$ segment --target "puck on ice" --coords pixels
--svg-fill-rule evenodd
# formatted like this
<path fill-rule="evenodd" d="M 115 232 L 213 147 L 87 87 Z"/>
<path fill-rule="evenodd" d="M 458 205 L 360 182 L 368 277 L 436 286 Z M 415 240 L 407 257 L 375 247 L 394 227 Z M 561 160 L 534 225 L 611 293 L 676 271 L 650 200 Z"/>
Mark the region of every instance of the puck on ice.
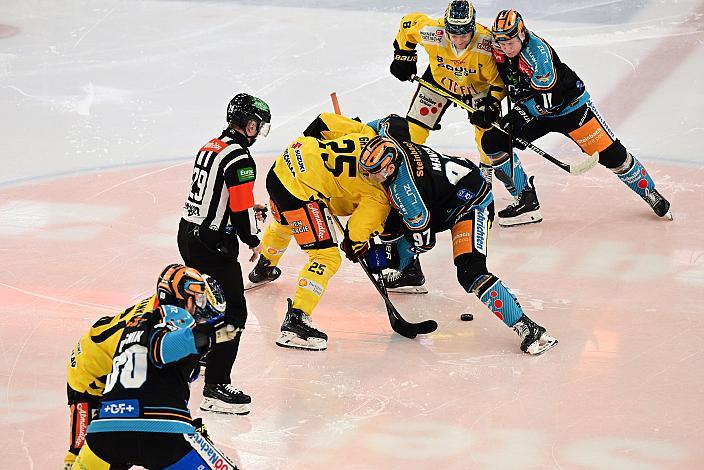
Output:
<path fill-rule="evenodd" d="M 472 321 L 473 319 L 473 314 L 469 313 L 464 313 L 460 315 L 460 319 L 463 321 Z"/>

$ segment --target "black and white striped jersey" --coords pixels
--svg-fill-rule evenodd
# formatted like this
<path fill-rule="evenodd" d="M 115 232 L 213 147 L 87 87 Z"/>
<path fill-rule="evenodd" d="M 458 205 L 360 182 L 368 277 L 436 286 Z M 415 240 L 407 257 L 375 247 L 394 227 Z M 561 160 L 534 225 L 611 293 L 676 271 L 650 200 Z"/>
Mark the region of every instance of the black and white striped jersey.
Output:
<path fill-rule="evenodd" d="M 198 151 L 193 168 L 191 187 L 182 211 L 182 219 L 217 232 L 236 234 L 247 246 L 254 247 L 260 243 L 257 235 L 259 231 L 253 209 L 254 201 L 253 189 L 256 176 L 256 165 L 248 149 L 246 137 L 238 132 L 228 128 L 217 138 L 211 140 Z"/>

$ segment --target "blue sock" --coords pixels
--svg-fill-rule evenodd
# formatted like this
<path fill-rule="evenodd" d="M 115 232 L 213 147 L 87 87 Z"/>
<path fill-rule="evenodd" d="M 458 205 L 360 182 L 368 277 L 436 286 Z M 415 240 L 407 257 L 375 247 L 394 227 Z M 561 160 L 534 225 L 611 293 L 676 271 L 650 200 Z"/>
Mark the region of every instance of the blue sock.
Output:
<path fill-rule="evenodd" d="M 655 187 L 654 183 L 646 169 L 638 160 L 629 153 L 628 157 L 624 165 L 628 165 L 630 159 L 631 161 L 627 170 L 622 173 L 616 173 L 617 177 L 628 186 L 628 187 L 642 198 L 644 198 L 647 192 L 653 191 Z"/>
<path fill-rule="evenodd" d="M 510 166 L 511 158 L 506 158 L 503 162 L 493 165 L 495 177 L 503 183 L 508 191 L 516 198 L 526 187 L 527 185 L 528 178 L 517 155 L 514 152 L 514 176 L 512 180 L 510 177 Z M 487 156 L 493 161 L 497 159 L 501 160 L 500 154 Z M 509 156 L 504 152 L 500 152 L 507 156 Z"/>
<path fill-rule="evenodd" d="M 480 300 L 500 319 L 508 326 L 511 327 L 518 321 L 523 314 L 522 308 L 515 297 L 501 280 L 493 276 L 494 283 L 479 296 Z"/>

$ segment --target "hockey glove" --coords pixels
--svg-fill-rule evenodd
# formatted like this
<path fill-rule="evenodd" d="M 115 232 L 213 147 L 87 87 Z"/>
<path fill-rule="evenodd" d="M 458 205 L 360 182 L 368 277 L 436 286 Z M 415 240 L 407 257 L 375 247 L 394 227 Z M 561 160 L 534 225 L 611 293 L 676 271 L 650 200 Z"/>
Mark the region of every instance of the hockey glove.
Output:
<path fill-rule="evenodd" d="M 364 256 L 364 258 L 370 271 L 371 272 L 376 274 L 381 272 L 388 267 L 388 260 L 386 252 L 386 247 L 383 245 L 377 245 L 379 244 L 371 246 Z"/>
<path fill-rule="evenodd" d="M 533 121 L 535 118 L 531 116 L 523 105 L 517 103 L 500 121 L 500 127 L 515 136 L 520 134 L 525 125 Z"/>
<path fill-rule="evenodd" d="M 348 231 L 346 229 L 345 235 L 340 247 L 343 251 L 348 259 L 353 262 L 357 262 L 366 253 L 369 248 L 369 244 L 368 241 L 361 242 L 350 240 Z"/>
<path fill-rule="evenodd" d="M 477 99 L 476 107 L 476 111 L 470 115 L 469 120 L 475 126 L 485 129 L 490 128 L 492 123 L 496 121 L 499 117 L 501 108 L 500 101 L 491 95 Z"/>
<path fill-rule="evenodd" d="M 390 66 L 390 73 L 400 81 L 410 81 L 413 75 L 417 75 L 417 54 L 415 50 L 406 51 L 404 50 L 396 49 L 394 52 L 394 59 Z"/>
<path fill-rule="evenodd" d="M 253 212 L 254 210 L 255 217 L 258 223 L 264 223 L 266 220 L 267 216 L 268 208 L 265 204 L 263 205 L 259 204 L 255 204 L 253 207 Z"/>
<path fill-rule="evenodd" d="M 238 331 L 233 325 L 226 324 L 224 316 L 206 322 L 198 323 L 193 327 L 193 331 L 196 347 L 199 352 L 203 353 L 213 348 L 218 343 L 229 341 L 234 339 Z"/>

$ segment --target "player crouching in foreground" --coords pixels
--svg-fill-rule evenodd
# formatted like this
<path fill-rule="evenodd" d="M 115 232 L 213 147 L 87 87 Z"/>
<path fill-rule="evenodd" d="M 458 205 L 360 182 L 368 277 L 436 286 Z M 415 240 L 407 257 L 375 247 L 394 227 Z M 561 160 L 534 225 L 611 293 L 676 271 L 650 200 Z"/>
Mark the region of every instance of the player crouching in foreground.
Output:
<path fill-rule="evenodd" d="M 494 205 L 491 190 L 475 164 L 468 160 L 442 155 L 427 147 L 379 134 L 365 146 L 360 157 L 360 171 L 373 181 L 384 185 L 392 205 L 402 220 L 398 225 L 401 230 L 395 244 L 400 260 L 408 259 L 415 253 L 427 252 L 435 245 L 437 233 L 451 229 L 454 263 L 457 268 L 458 281 L 467 292 L 475 294 L 494 314 L 517 333 L 521 340 L 521 351 L 537 356 L 557 344 L 557 340 L 547 334 L 546 330 L 526 316 L 515 296 L 500 279 L 488 271 L 486 266 L 488 233 L 494 216 Z"/>
<path fill-rule="evenodd" d="M 236 468 L 233 464 L 212 445 L 204 431 L 195 429 L 202 424 L 192 418 L 188 409 L 189 383 L 198 376 L 198 359 L 217 343 L 232 340 L 236 332 L 224 322 L 225 299 L 221 289 L 214 280 L 182 265 L 170 265 L 160 276 L 158 287 L 160 307 L 115 323 L 110 334 L 104 329 L 102 335 L 110 337 L 114 347 L 111 371 L 104 380 L 105 385 L 95 418 L 88 427 L 86 440 L 73 466 L 74 470 L 91 470 L 125 468 L 136 465 L 152 469 L 175 468 Z M 95 347 L 92 352 L 107 352 Z"/>

